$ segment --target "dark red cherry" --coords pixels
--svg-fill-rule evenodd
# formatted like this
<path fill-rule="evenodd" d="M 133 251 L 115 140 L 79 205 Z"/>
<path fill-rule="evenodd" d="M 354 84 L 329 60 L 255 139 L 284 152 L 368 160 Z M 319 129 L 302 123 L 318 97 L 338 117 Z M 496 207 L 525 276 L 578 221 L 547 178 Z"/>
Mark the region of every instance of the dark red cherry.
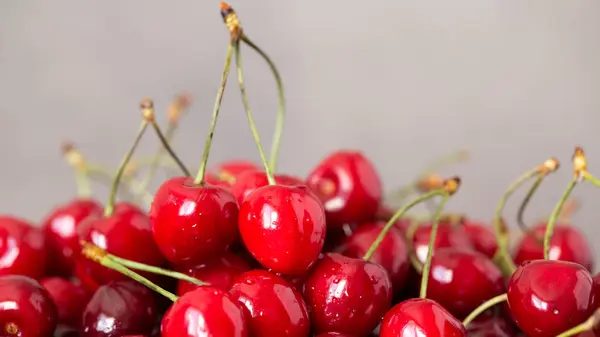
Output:
<path fill-rule="evenodd" d="M 468 336 L 473 337 L 512 337 L 516 335 L 516 331 L 515 327 L 502 316 L 488 316 L 481 319 L 477 319 L 469 324 L 467 328 Z"/>
<path fill-rule="evenodd" d="M 382 196 L 382 188 L 379 175 L 371 162 L 361 153 L 361 152 L 344 150 L 332 153 L 318 164 L 308 176 L 307 184 L 318 196 L 322 201 L 327 212 L 328 226 L 340 226 L 346 223 L 360 223 L 373 220 L 378 210 Z"/>
<path fill-rule="evenodd" d="M 333 331 L 364 336 L 371 332 L 377 325 L 386 311 L 390 308 L 392 293 L 391 282 L 387 273 L 384 268 L 377 264 L 358 259 L 348 257 L 335 253 L 327 253 L 315 266 L 311 272 L 305 284 L 305 298 L 310 312 L 313 331 L 317 333 Z"/>
<path fill-rule="evenodd" d="M 246 322 L 242 306 L 228 293 L 215 287 L 208 286 L 204 286 L 196 289 L 185 294 L 178 299 L 165 314 L 161 323 L 161 331 L 162 337 L 203 337 L 207 336 L 214 337 L 248 337 L 249 333 Z"/>
<path fill-rule="evenodd" d="M 72 274 L 80 248 L 79 238 L 77 234 L 77 228 L 81 222 L 89 216 L 101 216 L 103 211 L 102 206 L 94 200 L 90 199 L 77 199 L 56 208 L 46 218 L 42 223 L 42 227 L 44 231 L 48 245 L 49 263 L 49 273 L 53 275 L 65 276 L 67 277 Z"/>
<path fill-rule="evenodd" d="M 80 224 L 77 230 L 80 238 L 97 246 L 116 256 L 150 265 L 159 266 L 164 263 L 164 259 L 157 247 L 152 236 L 151 225 L 149 220 L 142 210 L 127 204 L 120 205 L 116 204 L 113 215 L 107 216 L 89 217 Z M 104 284 L 112 281 L 128 279 L 127 277 L 117 272 L 102 266 L 95 262 L 80 256 L 81 265 L 87 274 L 100 284 Z"/>
<path fill-rule="evenodd" d="M 247 197 L 241 207 L 239 217 L 239 228 L 242 239 L 248 250 L 261 265 L 277 273 L 292 275 L 302 275 L 312 266 L 320 254 L 324 244 L 326 230 L 325 215 L 323 205 L 307 186 L 297 186 L 293 187 L 278 185 L 260 187 Z"/>
<path fill-rule="evenodd" d="M 9 275 L 22 275 L 37 279 L 43 276 L 46 270 L 47 254 L 47 247 L 43 232 L 26 221 L 15 217 L 0 215 L 0 276 Z"/>
<path fill-rule="evenodd" d="M 352 335 L 344 333 L 332 332 L 326 332 L 317 335 L 314 337 L 357 337 L 356 335 Z"/>
<path fill-rule="evenodd" d="M 385 268 L 390 277 L 394 291 L 398 291 L 405 285 L 410 265 L 405 239 L 398 229 L 392 227 L 383 240 L 371 258 L 370 261 L 378 264 Z M 385 223 L 380 222 L 364 223 L 358 227 L 351 236 L 346 239 L 340 246 L 338 252 L 346 256 L 357 258 L 362 258 L 380 233 Z"/>
<path fill-rule="evenodd" d="M 156 306 L 152 291 L 138 283 L 130 280 L 114 282 L 101 286 L 92 297 L 83 311 L 82 331 L 82 337 L 93 337 L 97 336 L 108 337 L 113 337 L 122 336 L 126 334 L 148 334 L 151 332 L 153 325 L 157 313 Z"/>
<path fill-rule="evenodd" d="M 496 237 L 492 228 L 484 223 L 476 221 L 470 219 L 466 219 L 461 225 L 462 229 L 466 234 L 469 238 L 472 243 L 474 249 L 479 252 L 485 255 L 489 258 L 493 258 L 498 248 Z"/>
<path fill-rule="evenodd" d="M 526 335 L 531 337 L 544 336 L 555 336 L 583 322 L 591 315 L 595 308 L 594 290 L 592 277 L 587 269 L 580 265 L 572 262 L 547 260 L 535 260 L 523 263 L 511 277 L 508 284 L 508 303 L 512 317 L 517 325 Z"/>
<path fill-rule="evenodd" d="M 175 177 L 164 182 L 157 191 L 149 213 L 155 241 L 167 260 L 174 264 L 194 264 L 204 262 L 225 252 L 238 235 L 237 223 L 238 215 L 238 206 L 232 194 L 222 187 L 207 185 L 195 185 L 192 178 L 180 177 Z"/>
<path fill-rule="evenodd" d="M 594 288 L 594 292 L 595 302 L 597 306 L 600 306 L 600 273 L 598 273 L 593 276 Z"/>
<path fill-rule="evenodd" d="M 247 324 L 250 336 L 272 336 L 307 337 L 310 330 L 310 322 L 306 305 L 301 294 L 282 278 L 265 270 L 253 270 L 239 276 L 229 291 L 233 298 L 237 300 L 245 310 Z"/>
<path fill-rule="evenodd" d="M 56 337 L 80 337 L 81 335 L 78 329 L 74 327 L 65 325 L 61 325 L 59 324 L 55 330 L 53 335 L 51 336 Z"/>
<path fill-rule="evenodd" d="M 232 186 L 232 192 L 240 206 L 249 194 L 261 187 L 269 185 L 265 171 L 254 171 L 247 171 L 241 174 L 237 177 L 236 181 Z M 293 176 L 282 174 L 275 174 L 274 177 L 275 181 L 278 185 L 291 186 L 304 185 L 304 182 L 299 178 Z"/>
<path fill-rule="evenodd" d="M 456 247 L 436 249 L 432 258 L 427 291 L 428 298 L 437 302 L 455 316 L 462 319 L 483 303 L 492 298 L 505 292 L 504 281 L 502 273 L 492 261 L 481 253 Z"/>
<path fill-rule="evenodd" d="M 379 337 L 420 336 L 459 337 L 467 336 L 467 332 L 461 322 L 435 301 L 427 299 L 409 299 L 398 304 L 385 314 L 380 329 Z"/>
<path fill-rule="evenodd" d="M 591 271 L 594 265 L 594 260 L 592 250 L 584 235 L 575 227 L 564 224 L 556 224 L 550 241 L 549 260 L 559 260 L 573 262 L 582 265 Z M 531 260 L 543 259 L 543 244 L 541 243 L 545 234 L 546 224 L 542 223 L 534 227 L 531 235 L 527 235 L 522 238 L 515 248 L 514 259 L 516 264 L 519 265 L 526 261 Z"/>
<path fill-rule="evenodd" d="M 48 277 L 40 280 L 40 284 L 45 288 L 53 301 L 56 304 L 58 316 L 58 323 L 74 327 L 79 327 L 81 320 L 81 314 L 86 306 L 91 295 L 81 285 L 77 285 L 64 278 L 58 277 Z"/>
<path fill-rule="evenodd" d="M 51 336 L 56 326 L 57 312 L 56 307 L 47 291 L 36 281 L 28 277 L 19 275 L 0 276 L 0 335 L 5 336 L 42 337 Z"/>
<path fill-rule="evenodd" d="M 461 229 L 460 225 L 456 226 L 446 222 L 440 222 L 434 244 L 434 248 L 457 247 L 468 249 L 474 249 L 471 241 L 464 231 Z M 425 262 L 427 256 L 429 240 L 432 227 L 430 224 L 422 224 L 415 232 L 413 238 L 413 247 L 416 257 L 421 263 Z"/>
<path fill-rule="evenodd" d="M 221 256 L 202 264 L 187 266 L 178 266 L 174 268 L 178 271 L 182 272 L 195 278 L 203 281 L 221 290 L 228 291 L 233 283 L 236 277 L 251 269 L 249 265 L 240 257 L 230 252 L 226 252 Z M 181 296 L 186 293 L 197 288 L 198 286 L 189 282 L 180 280 L 177 286 L 177 295 Z"/>

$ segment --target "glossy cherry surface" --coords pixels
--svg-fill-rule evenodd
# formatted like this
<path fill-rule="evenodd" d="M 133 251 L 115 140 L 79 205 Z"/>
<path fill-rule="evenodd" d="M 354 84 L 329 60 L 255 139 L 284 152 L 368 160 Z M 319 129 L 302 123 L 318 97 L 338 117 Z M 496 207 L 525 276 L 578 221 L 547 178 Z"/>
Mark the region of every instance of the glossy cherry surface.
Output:
<path fill-rule="evenodd" d="M 305 284 L 305 298 L 310 312 L 313 331 L 317 333 L 332 331 L 353 334 L 360 336 L 366 335 L 374 329 L 391 305 L 392 291 L 390 278 L 384 268 L 379 265 L 362 260 L 348 257 L 335 253 L 327 253 L 315 266 Z"/>
<path fill-rule="evenodd" d="M 563 261 L 536 260 L 523 263 L 511 277 L 508 284 L 508 303 L 512 317 L 517 325 L 529 337 L 543 336 L 555 336 L 584 321 L 590 316 L 596 306 L 594 295 L 593 279 L 588 270 L 579 264 Z"/>
<path fill-rule="evenodd" d="M 265 171 L 246 171 L 246 172 L 238 176 L 232 187 L 232 193 L 241 206 L 248 195 L 257 189 L 269 185 Z M 293 176 L 282 174 L 275 174 L 274 178 L 277 185 L 292 186 L 304 185 L 304 182 L 299 178 Z"/>
<path fill-rule="evenodd" d="M 504 293 L 505 289 L 503 275 L 496 265 L 488 257 L 478 252 L 452 247 L 448 248 L 437 249 L 431 260 L 431 269 L 428 281 L 427 296 L 441 305 L 456 317 L 463 319 L 481 304 L 493 297 Z"/>
<path fill-rule="evenodd" d="M 301 294 L 282 278 L 265 270 L 253 270 L 243 274 L 238 277 L 229 292 L 245 309 L 247 326 L 249 330 L 249 336 L 266 336 L 308 337 L 310 329 L 310 321 L 305 303 Z"/>
<path fill-rule="evenodd" d="M 249 336 L 249 332 L 246 323 L 245 315 L 242 306 L 226 292 L 214 287 L 208 286 L 203 286 L 185 294 L 176 301 L 163 317 L 161 325 L 161 331 L 162 337 L 245 337 Z"/>
<path fill-rule="evenodd" d="M 321 199 L 327 212 L 329 226 L 340 226 L 346 223 L 359 223 L 373 220 L 378 210 L 382 196 L 382 189 L 380 177 L 373 165 L 360 151 L 341 150 L 331 154 L 320 162 L 307 177 L 307 184 Z"/>
<path fill-rule="evenodd" d="M 86 306 L 91 295 L 81 286 L 73 283 L 66 279 L 59 277 L 48 277 L 40 280 L 40 283 L 46 290 L 55 304 L 57 309 L 58 319 L 58 323 L 74 327 L 79 327 L 81 320 L 81 314 Z"/>
<path fill-rule="evenodd" d="M 24 275 L 36 279 L 40 278 L 45 274 L 47 258 L 47 246 L 44 237 L 43 232 L 26 221 L 15 217 L 0 215 L 0 276 L 7 275 Z"/>
<path fill-rule="evenodd" d="M 474 249 L 471 241 L 464 231 L 460 227 L 460 225 L 455 226 L 446 222 L 440 222 L 434 244 L 434 248 L 459 247 L 466 249 Z M 418 227 L 413 236 L 413 248 L 417 258 L 421 263 L 425 262 L 427 256 L 429 240 L 432 227 L 430 224 L 422 225 Z"/>
<path fill-rule="evenodd" d="M 314 337 L 357 337 L 356 335 L 346 334 L 347 333 L 330 332 L 326 332 L 317 335 Z"/>
<path fill-rule="evenodd" d="M 379 337 L 395 337 L 399 336 L 412 337 L 426 336 L 431 337 L 458 337 L 467 336 L 467 332 L 461 322 L 435 301 L 427 299 L 409 299 L 394 306 L 391 310 L 387 312 L 381 324 Z"/>
<path fill-rule="evenodd" d="M 175 264 L 194 264 L 204 262 L 226 251 L 238 235 L 237 223 L 238 215 L 238 206 L 232 194 L 222 187 L 208 185 L 202 186 L 193 184 L 193 178 L 176 177 L 165 181 L 156 192 L 149 214 L 155 241 L 166 259 Z"/>
<path fill-rule="evenodd" d="M 83 312 L 82 329 L 82 337 L 113 337 L 122 336 L 128 334 L 150 334 L 157 313 L 155 301 L 151 290 L 134 281 L 129 280 L 114 282 L 101 286 L 91 298 Z"/>
<path fill-rule="evenodd" d="M 228 291 L 236 278 L 243 273 L 252 269 L 241 257 L 229 252 L 224 253 L 224 254 L 205 263 L 188 266 L 178 266 L 174 268 L 178 271 L 182 272 L 222 290 Z M 189 282 L 180 280 L 177 286 L 177 295 L 181 296 L 186 293 L 199 287 Z"/>
<path fill-rule="evenodd" d="M 101 204 L 94 200 L 90 199 L 77 199 L 56 208 L 43 220 L 42 225 L 48 245 L 49 274 L 64 276 L 69 276 L 73 271 L 76 259 L 79 254 L 80 248 L 79 238 L 77 232 L 77 228 L 81 222 L 90 216 L 101 216 L 103 211 Z"/>
<path fill-rule="evenodd" d="M 556 224 L 550 242 L 549 256 L 550 260 L 559 260 L 577 263 L 582 265 L 591 271 L 593 267 L 594 263 L 592 250 L 585 236 L 576 228 L 571 225 L 563 224 Z M 531 235 L 527 235 L 522 238 L 515 248 L 514 259 L 515 263 L 519 265 L 526 261 L 531 260 L 543 259 L 543 247 L 542 240 L 545 234 L 546 224 L 542 223 L 534 227 Z"/>
<path fill-rule="evenodd" d="M 261 265 L 274 272 L 291 275 L 302 275 L 312 266 L 320 254 L 324 244 L 326 231 L 325 212 L 321 203 L 307 186 L 296 186 L 292 187 L 277 185 L 261 187 L 249 195 L 241 206 L 239 217 L 239 230 L 244 243 L 248 250 Z"/>
<path fill-rule="evenodd" d="M 36 281 L 26 276 L 14 275 L 0 276 L 0 335 L 5 336 L 44 337 L 51 336 L 57 324 L 56 320 L 57 316 L 56 307 L 47 291 Z"/>
<path fill-rule="evenodd" d="M 472 243 L 474 249 L 490 258 L 493 258 L 498 248 L 496 237 L 492 228 L 484 223 L 476 221 L 469 219 L 467 219 L 460 225 L 465 233 L 469 238 Z"/>

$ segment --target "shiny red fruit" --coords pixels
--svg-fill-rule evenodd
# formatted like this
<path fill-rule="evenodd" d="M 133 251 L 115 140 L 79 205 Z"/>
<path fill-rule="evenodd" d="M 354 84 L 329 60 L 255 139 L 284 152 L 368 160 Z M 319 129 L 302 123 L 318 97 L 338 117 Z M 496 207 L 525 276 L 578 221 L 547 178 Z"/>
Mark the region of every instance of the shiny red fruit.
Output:
<path fill-rule="evenodd" d="M 471 220 L 467 218 L 464 223 L 460 225 L 465 233 L 469 238 L 472 243 L 474 249 L 490 258 L 493 258 L 498 248 L 496 237 L 494 232 L 492 228 L 484 223 Z"/>
<path fill-rule="evenodd" d="M 224 291 L 228 291 L 233 283 L 236 277 L 251 269 L 249 265 L 240 257 L 230 252 L 226 252 L 221 256 L 202 264 L 187 266 L 176 266 L 176 270 L 184 273 L 209 284 Z M 199 287 L 189 282 L 180 280 L 177 286 L 177 295 L 180 296 Z"/>
<path fill-rule="evenodd" d="M 237 223 L 238 215 L 238 206 L 232 194 L 222 187 L 206 185 L 202 186 L 193 184 L 193 178 L 175 177 L 164 182 L 157 191 L 149 213 L 153 232 L 156 243 L 167 260 L 174 264 L 193 264 L 205 262 L 226 251 L 238 235 Z"/>
<path fill-rule="evenodd" d="M 9 216 L 0 216 L 0 276 L 9 275 L 22 275 L 37 279 L 43 276 L 46 270 L 47 256 L 47 247 L 43 233 L 28 222 L 21 219 Z"/>
<path fill-rule="evenodd" d="M 5 336 L 40 337 L 51 336 L 56 326 L 57 312 L 56 307 L 47 291 L 36 281 L 26 276 L 14 275 L 0 276 L 0 335 Z"/>
<path fill-rule="evenodd" d="M 467 336 L 467 332 L 461 322 L 435 301 L 427 299 L 409 299 L 394 306 L 384 317 L 380 329 L 379 337 L 388 337 L 409 336 L 413 337 L 424 336 L 455 337 L 460 337 Z"/>
<path fill-rule="evenodd" d="M 244 173 L 239 175 L 232 187 L 232 193 L 238 202 L 241 206 L 247 196 L 257 189 L 269 185 L 265 171 L 247 171 Z M 304 185 L 304 182 L 299 178 L 293 176 L 282 174 L 275 174 L 274 178 L 277 185 L 292 186 Z"/>
<path fill-rule="evenodd" d="M 508 303 L 512 317 L 520 329 L 529 337 L 548 336 L 555 336 L 585 321 L 592 313 L 596 306 L 594 295 L 593 279 L 588 270 L 581 265 L 565 261 L 535 260 L 523 263 L 511 277 L 508 284 Z"/>
<path fill-rule="evenodd" d="M 591 271 L 594 265 L 594 260 L 592 250 L 585 236 L 576 228 L 570 225 L 556 223 L 550 242 L 549 259 L 573 262 L 581 265 Z M 517 245 L 514 254 L 514 260 L 517 265 L 529 260 L 534 260 L 543 259 L 543 246 L 542 241 L 545 234 L 546 224 L 542 223 L 534 227 L 531 235 L 524 236 Z"/>
<path fill-rule="evenodd" d="M 322 201 L 327 212 L 328 226 L 340 226 L 347 223 L 360 223 L 373 220 L 379 208 L 382 197 L 382 188 L 379 175 L 371 162 L 359 151 L 336 151 L 320 162 L 307 177 L 307 184 L 318 196 Z"/>
<path fill-rule="evenodd" d="M 455 226 L 449 223 L 441 222 L 439 225 L 436 237 L 434 243 L 434 248 L 457 247 L 468 249 L 474 249 L 471 241 L 464 231 L 459 226 Z M 417 258 L 422 264 L 426 261 L 431 230 L 432 229 L 431 225 L 421 225 L 415 232 L 413 238 L 413 248 Z"/>
<path fill-rule="evenodd" d="M 245 310 L 247 324 L 249 331 L 249 335 L 258 337 L 265 336 L 307 337 L 310 330 L 310 322 L 306 305 L 301 294 L 282 278 L 265 270 L 253 270 L 240 275 L 236 280 L 229 292 L 242 306 Z"/>
<path fill-rule="evenodd" d="M 249 195 L 241 206 L 239 217 L 239 226 L 241 237 L 248 250 L 262 266 L 275 272 L 290 275 L 302 275 L 312 266 L 320 254 L 324 244 L 326 230 L 325 213 L 321 203 L 307 186 L 296 186 L 292 187 L 277 185 L 261 187 Z"/>
<path fill-rule="evenodd" d="M 66 279 L 59 277 L 48 277 L 40 280 L 40 283 L 46 290 L 55 304 L 57 309 L 58 316 L 58 323 L 61 324 L 74 327 L 79 327 L 81 320 L 81 314 L 86 306 L 91 295 L 81 286 L 73 283 Z"/>
<path fill-rule="evenodd" d="M 379 265 L 359 259 L 355 259 L 334 253 L 327 253 L 318 263 L 311 272 L 305 284 L 305 298 L 310 312 L 313 331 L 317 333 L 334 331 L 362 336 L 366 335 L 374 329 L 391 305 L 392 291 L 390 278 L 384 268 Z"/>
<path fill-rule="evenodd" d="M 176 301 L 163 317 L 161 325 L 161 329 L 162 337 L 248 337 L 249 333 L 246 322 L 243 310 L 240 304 L 227 293 L 217 288 L 209 286 L 203 286 L 185 294 Z"/>
<path fill-rule="evenodd" d="M 345 333 L 331 332 L 327 332 L 325 333 L 319 334 L 314 337 L 358 337 L 355 335 L 347 334 Z"/>
<path fill-rule="evenodd" d="M 89 301 L 83 312 L 82 333 L 82 337 L 112 337 L 122 336 L 128 334 L 149 334 L 152 329 L 152 325 L 157 315 L 156 305 L 152 291 L 138 283 L 134 281 L 128 280 L 115 282 L 101 286 Z"/>

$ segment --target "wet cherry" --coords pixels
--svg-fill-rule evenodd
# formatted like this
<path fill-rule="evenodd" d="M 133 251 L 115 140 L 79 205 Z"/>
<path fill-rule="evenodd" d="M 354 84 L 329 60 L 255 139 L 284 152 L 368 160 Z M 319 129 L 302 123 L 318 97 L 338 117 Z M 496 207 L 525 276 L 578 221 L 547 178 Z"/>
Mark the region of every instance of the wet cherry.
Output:
<path fill-rule="evenodd" d="M 249 265 L 240 257 L 230 252 L 226 252 L 221 256 L 213 259 L 205 263 L 187 266 L 178 266 L 174 269 L 181 272 L 203 281 L 221 290 L 228 291 L 236 278 L 243 273 L 251 269 Z M 181 296 L 186 293 L 197 288 L 198 286 L 186 281 L 180 280 L 177 286 L 177 295 Z"/>
<path fill-rule="evenodd" d="M 461 229 L 459 225 L 455 226 L 447 222 L 440 222 L 438 230 L 435 239 L 434 248 L 457 247 L 468 249 L 474 249 L 471 241 L 464 231 Z M 430 235 L 432 227 L 431 225 L 423 224 L 418 227 L 413 236 L 413 250 L 420 263 L 424 263 L 427 255 Z"/>
<path fill-rule="evenodd" d="M 465 219 L 465 221 L 460 225 L 465 233 L 469 238 L 472 243 L 474 249 L 479 252 L 485 255 L 489 258 L 493 258 L 496 253 L 498 249 L 497 241 L 493 229 L 489 226 L 482 222 L 475 221 L 470 219 Z"/>
<path fill-rule="evenodd" d="M 12 216 L 0 215 L 0 276 L 7 275 L 22 275 L 37 279 L 43 276 L 46 270 L 47 254 L 47 247 L 43 232 L 26 221 Z"/>
<path fill-rule="evenodd" d="M 269 185 L 266 173 L 263 171 L 254 170 L 256 171 L 247 171 L 239 176 L 232 187 L 232 192 L 240 206 L 248 195 L 259 188 Z M 299 178 L 290 175 L 282 174 L 275 174 L 274 177 L 275 181 L 278 185 L 289 186 L 293 186 L 304 185 L 304 182 Z"/>
<path fill-rule="evenodd" d="M 59 277 L 48 277 L 40 280 L 40 284 L 45 288 L 53 301 L 56 304 L 58 316 L 58 323 L 61 324 L 74 327 L 79 327 L 81 320 L 81 314 L 86 306 L 91 296 L 82 286 L 73 283 L 66 279 Z"/>

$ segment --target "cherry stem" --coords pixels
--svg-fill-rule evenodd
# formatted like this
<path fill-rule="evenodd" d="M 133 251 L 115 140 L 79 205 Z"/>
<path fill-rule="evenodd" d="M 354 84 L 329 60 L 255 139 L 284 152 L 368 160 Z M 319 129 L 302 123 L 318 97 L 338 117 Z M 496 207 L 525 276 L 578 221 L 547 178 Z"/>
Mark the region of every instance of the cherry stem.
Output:
<path fill-rule="evenodd" d="M 431 262 L 433 254 L 437 232 L 439 225 L 439 221 L 445 205 L 450 196 L 448 193 L 443 193 L 441 201 L 436 212 L 435 213 L 429 240 L 427 256 L 425 263 L 423 267 L 422 274 L 420 290 L 420 298 L 426 298 L 427 292 L 428 280 L 431 267 Z"/>
<path fill-rule="evenodd" d="M 186 177 L 192 177 L 189 171 L 181 160 L 174 151 L 170 145 L 168 140 L 162 132 L 157 122 L 153 119 L 151 123 L 161 143 L 165 150 L 169 153 L 170 157 L 174 160 Z"/>
<path fill-rule="evenodd" d="M 201 164 L 194 181 L 194 184 L 198 185 L 203 183 L 206 171 L 210 151 L 220 109 L 222 100 L 226 86 L 231 63 L 234 41 L 232 40 L 229 45 L 227 51 L 224 66 L 220 83 L 214 105 L 209 131 L 205 143 Z"/>
<path fill-rule="evenodd" d="M 588 172 L 586 171 L 584 172 L 583 173 L 583 178 L 591 183 L 597 187 L 600 187 L 600 180 L 599 180 Z"/>
<path fill-rule="evenodd" d="M 283 130 L 285 114 L 285 98 L 283 82 L 279 72 L 275 64 L 265 52 L 255 44 L 244 34 L 241 35 L 241 40 L 258 53 L 267 63 L 275 79 L 278 93 L 278 114 L 276 122 L 275 131 L 273 137 L 269 163 L 270 168 L 272 172 L 275 172 L 277 163 L 278 156 Z"/>
<path fill-rule="evenodd" d="M 66 160 L 69 164 L 74 170 L 77 190 L 77 194 L 79 198 L 88 198 L 92 196 L 91 186 L 87 172 L 87 165 L 85 160 L 82 154 L 76 149 L 72 143 L 63 144 L 63 153 Z"/>
<path fill-rule="evenodd" d="M 521 203 L 518 210 L 517 217 L 517 221 L 518 225 L 522 232 L 528 235 L 532 234 L 530 230 L 524 221 L 524 216 L 525 210 L 529 204 L 530 200 L 538 189 L 542 182 L 545 175 L 539 175 L 532 186 L 530 188 L 525 197 Z M 538 239 L 541 241 L 541 239 L 536 237 Z"/>
<path fill-rule="evenodd" d="M 132 194 L 138 194 L 142 195 L 143 201 L 149 207 L 153 199 L 153 195 L 149 191 L 140 189 L 141 182 L 139 182 L 133 178 L 125 174 L 122 175 L 121 180 L 125 181 L 128 188 L 128 192 L 127 196 L 129 199 L 133 199 Z M 112 183 L 112 179 L 111 175 L 107 169 L 101 166 L 97 165 L 89 165 L 86 169 L 87 175 L 93 179 L 109 185 Z M 124 182 L 122 181 L 119 183 L 121 184 Z"/>
<path fill-rule="evenodd" d="M 149 122 L 145 118 L 141 124 L 139 129 L 135 137 L 133 144 L 126 154 L 117 171 L 112 183 L 108 201 L 104 211 L 104 216 L 107 217 L 112 215 L 114 211 L 114 207 L 116 199 L 117 191 L 122 177 L 127 165 L 134 153 L 136 148 L 140 141 L 143 135 L 147 128 Z"/>
<path fill-rule="evenodd" d="M 406 235 L 406 243 L 408 248 L 409 254 L 409 259 L 413 267 L 417 271 L 422 274 L 423 269 L 423 265 L 418 259 L 415 253 L 413 241 L 414 239 L 414 235 L 416 231 L 422 222 L 418 220 L 413 218 L 410 225 L 407 230 Z"/>
<path fill-rule="evenodd" d="M 481 314 L 492 307 L 503 302 L 507 301 L 507 295 L 506 293 L 494 297 L 490 299 L 483 303 L 469 314 L 463 321 L 462 324 L 466 327 L 475 319 Z"/>
<path fill-rule="evenodd" d="M 577 335 L 595 328 L 597 324 L 600 319 L 600 309 L 597 309 L 587 320 L 580 324 L 556 336 L 559 337 L 568 337 Z"/>
<path fill-rule="evenodd" d="M 135 261 L 129 260 L 107 253 L 106 258 L 110 259 L 119 264 L 127 268 L 135 270 L 143 271 L 155 274 L 166 276 L 172 278 L 189 282 L 196 285 L 201 286 L 208 285 L 208 283 L 202 281 L 188 275 L 179 272 L 168 270 L 158 267 L 141 263 Z"/>
<path fill-rule="evenodd" d="M 263 148 L 260 139 L 259 134 L 257 129 L 250 109 L 249 104 L 246 93 L 246 90 L 244 82 L 243 72 L 241 56 L 240 45 L 239 41 L 235 41 L 235 45 L 234 45 L 236 57 L 236 62 L 238 78 L 238 82 L 245 111 L 247 116 L 251 131 L 253 137 L 259 152 L 265 171 L 269 185 L 275 185 L 276 183 L 273 174 L 269 165 Z"/>
<path fill-rule="evenodd" d="M 544 246 L 543 249 L 544 255 L 544 259 L 549 260 L 550 242 L 554 228 L 555 223 L 559 216 L 561 212 L 564 205 L 568 199 L 573 190 L 579 181 L 579 177 L 576 176 L 569 184 L 563 195 L 554 209 L 550 216 L 548 220 L 543 242 Z"/>

